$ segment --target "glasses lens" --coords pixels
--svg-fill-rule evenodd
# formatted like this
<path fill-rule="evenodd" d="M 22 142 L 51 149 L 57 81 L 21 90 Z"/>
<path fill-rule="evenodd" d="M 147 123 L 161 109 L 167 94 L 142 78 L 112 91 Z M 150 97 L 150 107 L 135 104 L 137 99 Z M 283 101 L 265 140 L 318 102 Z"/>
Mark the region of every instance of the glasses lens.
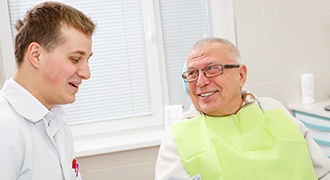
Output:
<path fill-rule="evenodd" d="M 188 82 L 195 81 L 197 79 L 198 75 L 198 71 L 194 70 L 196 71 L 187 71 L 186 74 L 187 80 Z"/>
<path fill-rule="evenodd" d="M 207 78 L 208 77 L 212 77 L 222 74 L 222 65 L 214 65 L 212 66 L 211 66 L 204 68 L 204 72 Z"/>

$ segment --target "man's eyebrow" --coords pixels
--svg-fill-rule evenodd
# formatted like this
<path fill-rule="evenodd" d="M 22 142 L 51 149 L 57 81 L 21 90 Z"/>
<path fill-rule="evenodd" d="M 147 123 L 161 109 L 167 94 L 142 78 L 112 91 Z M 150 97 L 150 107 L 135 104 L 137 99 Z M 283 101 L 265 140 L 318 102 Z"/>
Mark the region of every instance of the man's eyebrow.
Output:
<path fill-rule="evenodd" d="M 86 55 L 86 52 L 79 50 L 71 52 L 71 54 L 77 54 Z"/>
<path fill-rule="evenodd" d="M 86 52 L 79 50 L 75 51 L 74 51 L 70 54 L 77 54 L 86 55 Z M 88 58 L 92 56 L 94 54 L 92 53 L 91 53 Z"/>

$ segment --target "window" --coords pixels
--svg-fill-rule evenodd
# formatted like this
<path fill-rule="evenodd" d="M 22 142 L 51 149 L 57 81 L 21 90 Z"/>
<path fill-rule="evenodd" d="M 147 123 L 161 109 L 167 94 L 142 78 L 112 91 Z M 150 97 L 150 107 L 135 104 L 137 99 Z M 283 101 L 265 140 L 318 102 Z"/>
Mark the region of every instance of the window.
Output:
<path fill-rule="evenodd" d="M 90 16 L 97 23 L 97 28 L 93 38 L 93 50 L 94 54 L 90 61 L 92 76 L 88 81 L 84 81 L 77 96 L 75 103 L 63 106 L 67 109 L 69 116 L 69 122 L 77 141 L 97 135 L 108 136 L 119 136 L 142 131 L 152 131 L 164 129 L 164 106 L 170 104 L 183 104 L 186 108 L 191 104 L 187 95 L 184 90 L 181 78 L 182 68 L 193 42 L 203 37 L 212 36 L 218 36 L 225 37 L 235 42 L 235 37 L 233 21 L 232 0 L 196 0 L 192 1 L 172 0 L 136 0 L 96 1 L 82 0 L 78 1 L 66 0 L 59 1 L 73 6 Z M 0 29 L 0 55 L 2 77 L 3 81 L 12 76 L 15 70 L 12 42 L 15 32 L 11 27 L 18 18 L 22 18 L 27 9 L 43 1 L 27 0 L 9 0 L 0 3 L 1 7 L 9 7 L 0 13 L 2 25 Z"/>
<path fill-rule="evenodd" d="M 191 103 L 187 95 L 179 92 L 184 92 L 183 80 L 177 76 L 183 72 L 183 67 L 190 49 L 196 40 L 205 37 L 209 37 L 213 35 L 213 31 L 212 27 L 210 1 L 201 0 L 189 1 L 175 1 L 161 0 L 160 2 L 163 39 L 164 44 L 166 71 L 169 94 L 170 104 L 183 104 L 184 109 L 188 109 Z"/>

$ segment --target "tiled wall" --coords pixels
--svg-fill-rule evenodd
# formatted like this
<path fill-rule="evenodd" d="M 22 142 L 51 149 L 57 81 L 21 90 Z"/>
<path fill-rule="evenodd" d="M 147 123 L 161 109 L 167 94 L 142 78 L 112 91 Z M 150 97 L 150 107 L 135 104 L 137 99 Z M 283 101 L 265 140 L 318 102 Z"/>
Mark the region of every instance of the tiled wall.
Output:
<path fill-rule="evenodd" d="M 156 147 L 152 147 L 128 151 L 124 151 L 115 153 L 103 154 L 95 156 L 77 158 L 79 164 L 80 170 L 83 180 L 154 180 L 154 169 L 159 147 L 157 145 Z"/>
<path fill-rule="evenodd" d="M 300 75 L 304 73 L 313 73 L 315 77 L 315 84 L 316 100 L 321 101 L 329 98 L 330 92 L 330 6 L 330 1 L 316 0 L 235 0 L 235 7 L 237 38 L 237 43 L 242 55 L 242 62 L 248 65 L 248 78 L 246 88 L 253 92 L 258 96 L 269 96 L 277 99 L 286 105 L 293 103 L 301 102 Z"/>

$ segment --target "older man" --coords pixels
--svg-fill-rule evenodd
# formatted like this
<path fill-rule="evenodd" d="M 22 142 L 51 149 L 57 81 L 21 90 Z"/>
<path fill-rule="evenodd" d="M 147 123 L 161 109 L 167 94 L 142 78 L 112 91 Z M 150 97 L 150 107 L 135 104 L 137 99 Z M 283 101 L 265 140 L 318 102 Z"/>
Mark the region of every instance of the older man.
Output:
<path fill-rule="evenodd" d="M 164 180 L 173 178 L 182 179 L 223 180 L 295 180 L 330 179 L 330 161 L 311 137 L 307 128 L 290 114 L 280 102 L 270 98 L 257 98 L 252 94 L 243 90 L 247 75 L 247 66 L 240 63 L 240 54 L 237 48 L 227 40 L 219 38 L 207 38 L 199 41 L 194 45 L 188 57 L 187 64 L 187 71 L 182 74 L 184 81 L 188 83 L 189 96 L 198 113 L 193 114 L 193 118 L 185 120 L 174 125 L 166 138 L 162 141 L 156 165 L 156 180 Z"/>

